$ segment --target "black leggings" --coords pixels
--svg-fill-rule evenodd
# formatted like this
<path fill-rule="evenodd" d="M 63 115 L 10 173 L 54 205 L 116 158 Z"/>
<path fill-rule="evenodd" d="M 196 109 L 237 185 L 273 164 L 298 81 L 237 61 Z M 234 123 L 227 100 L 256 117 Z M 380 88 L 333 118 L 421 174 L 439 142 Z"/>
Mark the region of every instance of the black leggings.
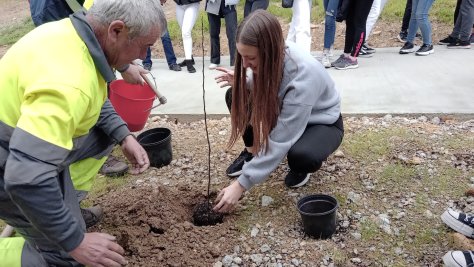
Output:
<path fill-rule="evenodd" d="M 359 0 L 355 1 L 351 1 L 349 2 L 347 18 L 346 19 L 346 27 L 345 40 L 344 53 L 350 53 L 352 57 L 357 57 L 364 42 L 366 37 L 366 24 L 367 18 L 374 0 Z"/>
<path fill-rule="evenodd" d="M 408 31 L 409 23 L 410 22 L 412 5 L 412 0 L 407 0 L 407 2 L 405 8 L 403 17 L 401 30 L 402 32 L 406 32 Z"/>
<path fill-rule="evenodd" d="M 323 163 L 340 145 L 344 135 L 343 120 L 341 115 L 336 122 L 330 125 L 316 124 L 307 126 L 303 134 L 295 144 L 290 149 L 287 155 L 288 163 L 291 170 L 301 173 L 311 173 L 320 169 Z M 251 147 L 253 144 L 253 138 L 252 127 L 250 126 L 246 128 L 243 136 L 243 140 L 246 147 Z M 228 88 L 225 98 L 227 106 L 230 112 L 232 99 L 232 90 Z"/>

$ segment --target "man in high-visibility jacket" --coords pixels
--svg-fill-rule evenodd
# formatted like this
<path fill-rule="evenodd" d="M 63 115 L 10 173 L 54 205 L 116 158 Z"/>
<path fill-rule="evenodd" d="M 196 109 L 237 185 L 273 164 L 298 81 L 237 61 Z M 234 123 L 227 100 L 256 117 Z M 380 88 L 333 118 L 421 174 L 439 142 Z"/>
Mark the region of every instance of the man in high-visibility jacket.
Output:
<path fill-rule="evenodd" d="M 104 233 L 86 233 L 77 198 L 70 176 L 70 164 L 84 164 L 84 168 L 90 168 L 101 159 L 116 142 L 121 145 L 123 152 L 132 164 L 131 173 L 141 173 L 149 167 L 149 161 L 145 151 L 135 139 L 108 101 L 106 84 L 115 78 L 112 68 L 123 66 L 137 58 L 144 59 L 147 47 L 156 41 L 166 27 L 166 20 L 159 1 L 151 0 L 96 0 L 88 13 L 78 12 L 69 18 L 37 27 L 12 46 L 0 61 L 0 158 L 0 218 L 15 229 L 22 237 L 0 239 L 0 266 L 119 266 L 126 264 L 123 248 L 115 242 L 114 237 Z"/>

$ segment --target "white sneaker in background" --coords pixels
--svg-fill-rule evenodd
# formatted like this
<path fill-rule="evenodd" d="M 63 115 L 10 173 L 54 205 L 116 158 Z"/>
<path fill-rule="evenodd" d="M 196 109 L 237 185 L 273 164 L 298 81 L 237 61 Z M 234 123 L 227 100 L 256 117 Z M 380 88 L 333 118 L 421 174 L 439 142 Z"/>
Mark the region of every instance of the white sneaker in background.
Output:
<path fill-rule="evenodd" d="M 208 68 L 211 70 L 217 69 L 216 68 L 220 65 L 218 64 L 211 63 Z"/>
<path fill-rule="evenodd" d="M 321 60 L 322 65 L 326 68 L 330 68 L 331 66 L 331 61 L 330 54 L 328 53 L 323 53 Z"/>

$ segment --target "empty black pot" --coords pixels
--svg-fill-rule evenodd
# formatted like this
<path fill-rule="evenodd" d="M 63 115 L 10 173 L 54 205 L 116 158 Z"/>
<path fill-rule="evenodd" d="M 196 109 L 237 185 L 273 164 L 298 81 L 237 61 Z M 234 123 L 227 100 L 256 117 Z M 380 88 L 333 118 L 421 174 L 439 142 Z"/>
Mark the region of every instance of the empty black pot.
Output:
<path fill-rule="evenodd" d="M 172 160 L 171 132 L 168 128 L 154 128 L 149 130 L 145 131 L 137 136 L 138 141 L 146 151 L 148 155 L 150 162 L 150 166 L 159 168 L 168 165 Z"/>
<path fill-rule="evenodd" d="M 313 195 L 305 196 L 297 202 L 297 207 L 300 214 L 301 214 L 304 230 L 307 235 L 317 238 L 325 239 L 330 237 L 336 231 L 336 213 L 338 206 L 337 200 L 331 196 L 319 194 L 315 194 Z"/>

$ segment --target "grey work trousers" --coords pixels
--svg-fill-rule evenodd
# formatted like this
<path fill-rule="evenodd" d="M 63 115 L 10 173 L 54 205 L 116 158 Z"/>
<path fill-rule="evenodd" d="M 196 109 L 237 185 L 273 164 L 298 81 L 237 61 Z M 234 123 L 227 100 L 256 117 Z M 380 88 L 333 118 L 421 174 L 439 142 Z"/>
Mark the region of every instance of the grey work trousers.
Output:
<path fill-rule="evenodd" d="M 67 252 L 63 250 L 53 243 L 34 227 L 24 215 L 18 206 L 10 199 L 5 191 L 4 176 L 4 170 L 0 168 L 0 218 L 10 225 L 15 228 L 16 232 L 25 238 L 25 244 L 23 248 L 21 260 L 23 267 L 36 266 L 34 267 L 49 266 L 84 266 L 72 258 Z M 85 233 L 86 229 L 85 223 L 82 217 L 76 192 L 73 186 L 69 171 L 69 165 L 75 162 L 91 157 L 100 158 L 108 154 L 113 148 L 115 144 L 104 132 L 96 127 L 94 127 L 87 136 L 82 146 L 78 149 L 71 152 L 65 161 L 64 169 L 59 170 L 58 180 L 58 184 L 61 188 L 65 204 L 73 215 L 78 221 Z"/>

